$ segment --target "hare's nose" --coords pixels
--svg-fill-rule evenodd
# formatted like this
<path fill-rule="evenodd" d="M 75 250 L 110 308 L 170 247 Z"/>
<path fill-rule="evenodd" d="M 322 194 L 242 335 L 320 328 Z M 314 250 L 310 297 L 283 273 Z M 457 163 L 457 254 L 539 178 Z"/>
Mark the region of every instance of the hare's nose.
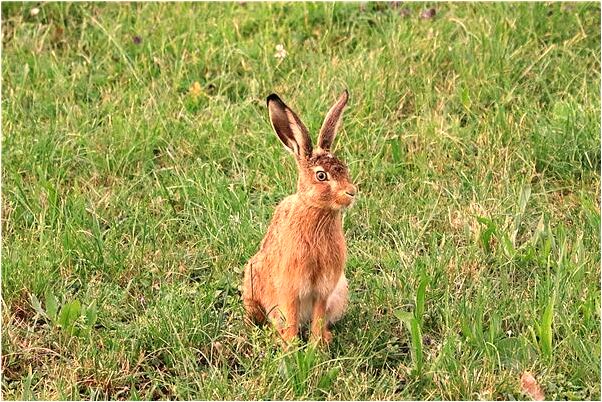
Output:
<path fill-rule="evenodd" d="M 356 195 L 357 191 L 356 187 L 352 185 L 346 190 L 346 194 L 353 197 L 354 196 Z"/>

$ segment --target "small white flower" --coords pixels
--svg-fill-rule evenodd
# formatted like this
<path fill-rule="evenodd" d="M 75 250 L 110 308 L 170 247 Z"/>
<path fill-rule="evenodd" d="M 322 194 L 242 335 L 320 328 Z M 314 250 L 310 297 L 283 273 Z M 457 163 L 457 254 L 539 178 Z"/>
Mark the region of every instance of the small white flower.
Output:
<path fill-rule="evenodd" d="M 280 44 L 276 45 L 276 52 L 274 55 L 274 57 L 279 59 L 282 60 L 287 56 L 287 51 L 284 49 L 284 45 Z"/>
<path fill-rule="evenodd" d="M 31 16 L 35 16 L 39 13 L 40 9 L 36 7 L 35 7 L 30 10 L 30 14 Z"/>

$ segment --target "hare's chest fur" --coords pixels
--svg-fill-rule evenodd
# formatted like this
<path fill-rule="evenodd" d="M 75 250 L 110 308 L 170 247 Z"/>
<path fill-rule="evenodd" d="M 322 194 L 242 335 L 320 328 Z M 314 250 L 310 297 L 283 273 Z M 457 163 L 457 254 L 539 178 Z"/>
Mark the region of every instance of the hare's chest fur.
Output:
<path fill-rule="evenodd" d="M 301 322 L 307 322 L 311 319 L 314 300 L 318 297 L 330 298 L 339 283 L 344 276 L 345 250 L 344 238 L 342 236 L 335 242 L 331 243 L 331 247 L 314 249 L 307 261 L 309 261 L 303 275 L 300 275 L 298 286 L 299 313 Z"/>
<path fill-rule="evenodd" d="M 318 298 L 329 298 L 335 290 L 339 282 L 344 276 L 344 268 L 346 256 L 346 246 L 340 213 L 313 208 L 308 208 L 300 202 L 297 195 L 286 197 L 277 208 L 274 220 L 273 236 L 269 232 L 264 245 L 266 253 L 277 253 L 278 257 L 274 261 L 281 261 L 279 273 L 275 279 L 275 290 L 280 293 L 283 289 L 290 289 L 297 295 L 300 322 L 307 322 L 311 319 L 314 301 Z"/>

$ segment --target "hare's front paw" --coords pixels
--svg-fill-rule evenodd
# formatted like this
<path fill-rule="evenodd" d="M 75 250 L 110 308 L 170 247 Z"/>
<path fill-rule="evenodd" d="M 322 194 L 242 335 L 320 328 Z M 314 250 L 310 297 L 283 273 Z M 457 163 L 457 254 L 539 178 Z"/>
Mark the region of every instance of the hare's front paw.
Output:
<path fill-rule="evenodd" d="M 297 339 L 298 329 L 294 326 L 290 326 L 286 327 L 282 327 L 278 329 L 278 331 L 282 340 L 286 343 L 290 343 Z"/>
<path fill-rule="evenodd" d="M 332 332 L 328 330 L 324 330 L 321 337 L 322 341 L 326 344 L 328 344 L 332 341 L 333 337 Z"/>
<path fill-rule="evenodd" d="M 295 349 L 295 347 L 299 346 L 300 339 L 297 333 L 291 331 L 287 331 L 283 329 L 279 329 L 278 332 L 279 334 L 278 339 L 278 343 L 282 349 L 286 351 L 286 350 Z"/>
<path fill-rule="evenodd" d="M 319 335 L 313 334 L 312 335 L 312 341 L 326 345 L 330 344 L 333 338 L 332 332 L 328 330 L 324 329 Z"/>

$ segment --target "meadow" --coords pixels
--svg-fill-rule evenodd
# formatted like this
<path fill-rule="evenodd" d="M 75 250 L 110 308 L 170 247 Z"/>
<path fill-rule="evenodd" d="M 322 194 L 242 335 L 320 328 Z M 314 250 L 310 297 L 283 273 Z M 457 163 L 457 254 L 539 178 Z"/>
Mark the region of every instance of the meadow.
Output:
<path fill-rule="evenodd" d="M 7 399 L 529 399 L 520 377 L 531 372 L 547 399 L 600 399 L 600 3 L 230 3 L 126 4 L 2 3 L 2 398 Z M 274 91 L 299 114 L 315 137 L 329 107 L 346 88 L 351 98 L 333 151 L 347 162 L 359 190 L 358 202 L 344 215 L 351 297 L 349 312 L 335 327 L 331 346 L 317 349 L 303 340 L 285 352 L 270 328 L 246 324 L 239 290 L 244 264 L 256 252 L 277 202 L 295 190 L 297 168 L 270 127 L 264 99 Z"/>

